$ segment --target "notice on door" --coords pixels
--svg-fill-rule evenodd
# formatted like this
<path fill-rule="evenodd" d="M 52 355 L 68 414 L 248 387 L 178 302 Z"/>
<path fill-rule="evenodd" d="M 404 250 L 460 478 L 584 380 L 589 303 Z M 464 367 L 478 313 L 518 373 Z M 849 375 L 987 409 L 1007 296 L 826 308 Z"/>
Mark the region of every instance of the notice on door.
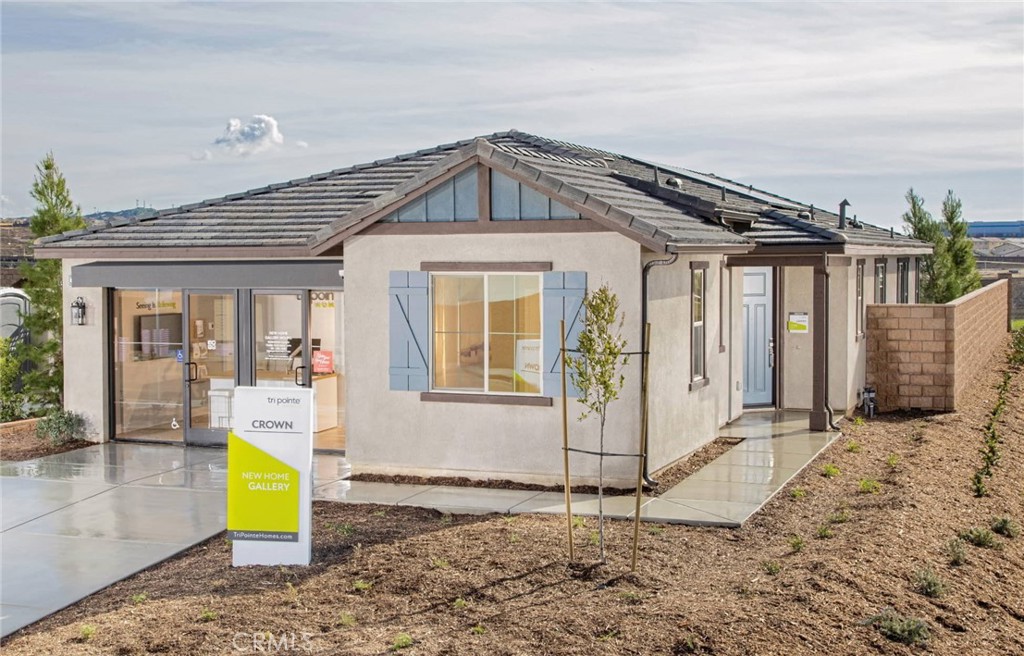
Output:
<path fill-rule="evenodd" d="M 313 390 L 306 388 L 277 389 L 262 387 L 236 387 L 234 394 L 234 426 L 228 436 L 227 529 L 233 548 L 232 565 L 309 565 L 311 558 L 311 526 Z"/>
<path fill-rule="evenodd" d="M 807 312 L 790 312 L 788 317 L 787 326 L 788 333 L 809 333 L 809 317 Z"/>

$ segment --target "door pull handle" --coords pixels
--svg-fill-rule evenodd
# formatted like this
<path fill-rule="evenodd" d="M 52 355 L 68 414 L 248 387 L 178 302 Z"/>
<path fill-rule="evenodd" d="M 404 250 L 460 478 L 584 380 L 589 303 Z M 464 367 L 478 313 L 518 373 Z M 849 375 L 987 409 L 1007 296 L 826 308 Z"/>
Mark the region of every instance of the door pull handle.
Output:
<path fill-rule="evenodd" d="M 197 381 L 199 377 L 198 370 L 198 364 L 194 362 L 187 362 L 186 365 L 188 368 L 188 377 L 187 382 L 191 383 Z"/>
<path fill-rule="evenodd" d="M 301 387 L 304 386 L 304 382 L 300 378 L 300 371 L 306 370 L 306 366 L 300 366 L 295 368 L 294 381 L 296 385 Z"/>

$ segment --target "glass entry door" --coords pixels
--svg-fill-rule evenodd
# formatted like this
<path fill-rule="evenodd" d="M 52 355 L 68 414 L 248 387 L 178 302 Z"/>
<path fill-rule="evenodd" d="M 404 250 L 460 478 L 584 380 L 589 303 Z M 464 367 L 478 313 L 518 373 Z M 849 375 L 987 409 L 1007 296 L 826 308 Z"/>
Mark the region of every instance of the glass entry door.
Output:
<path fill-rule="evenodd" d="M 186 441 L 193 444 L 226 445 L 227 433 L 232 424 L 232 410 L 234 391 L 237 382 L 236 367 L 236 295 L 234 291 L 207 291 L 202 292 L 186 291 L 184 330 L 186 336 L 184 369 L 186 408 Z"/>
<path fill-rule="evenodd" d="M 306 342 L 308 316 L 306 310 L 308 291 L 283 292 L 254 292 L 252 298 L 252 317 L 253 369 L 254 385 L 258 387 L 308 387 L 310 383 L 310 349 Z M 313 350 L 319 350 L 319 344 L 314 339 Z"/>

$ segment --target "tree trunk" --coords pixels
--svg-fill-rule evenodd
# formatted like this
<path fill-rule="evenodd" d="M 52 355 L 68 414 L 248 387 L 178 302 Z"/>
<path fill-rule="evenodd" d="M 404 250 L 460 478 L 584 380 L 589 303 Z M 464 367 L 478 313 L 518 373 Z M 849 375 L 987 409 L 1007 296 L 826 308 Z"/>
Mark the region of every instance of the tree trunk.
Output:
<path fill-rule="evenodd" d="M 603 473 L 605 416 L 602 413 L 600 422 L 599 461 L 599 493 L 598 497 L 599 513 L 599 541 L 600 563 L 606 562 L 604 540 L 603 490 Z"/>

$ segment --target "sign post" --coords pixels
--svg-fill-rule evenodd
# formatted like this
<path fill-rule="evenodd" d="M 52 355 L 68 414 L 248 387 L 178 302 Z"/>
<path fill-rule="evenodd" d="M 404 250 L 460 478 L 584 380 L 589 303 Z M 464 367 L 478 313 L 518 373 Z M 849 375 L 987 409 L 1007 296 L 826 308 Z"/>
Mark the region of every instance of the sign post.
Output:
<path fill-rule="evenodd" d="M 233 427 L 228 436 L 228 472 L 227 527 L 233 548 L 232 566 L 253 565 L 308 565 L 311 560 L 313 390 L 308 388 L 237 387 L 235 391 L 233 406 Z"/>

